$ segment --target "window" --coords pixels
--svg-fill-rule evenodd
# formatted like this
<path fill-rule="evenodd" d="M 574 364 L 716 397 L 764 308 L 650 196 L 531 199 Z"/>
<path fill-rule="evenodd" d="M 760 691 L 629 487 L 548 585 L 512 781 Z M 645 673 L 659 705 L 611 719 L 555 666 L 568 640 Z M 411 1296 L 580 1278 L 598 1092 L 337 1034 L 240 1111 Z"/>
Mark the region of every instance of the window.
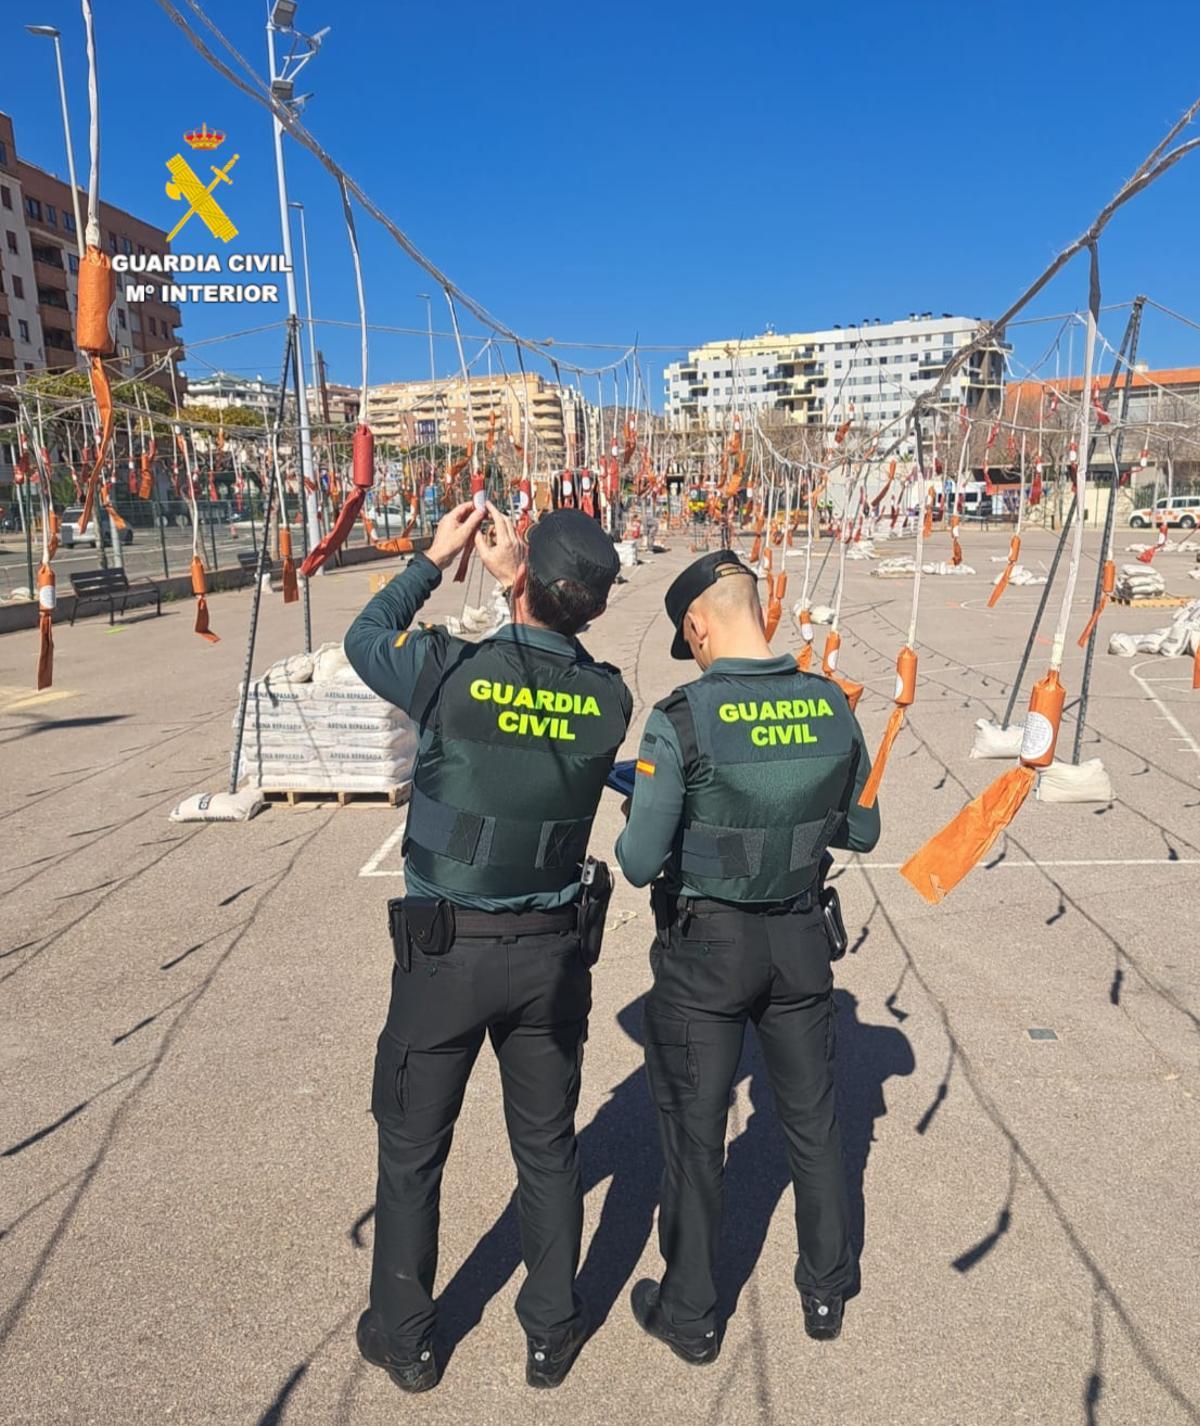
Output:
<path fill-rule="evenodd" d="M 151 333 L 154 335 L 158 335 L 158 329 L 157 320 L 152 316 L 148 319 Z"/>
<path fill-rule="evenodd" d="M 24 319 L 18 319 L 18 332 L 20 340 L 27 343 L 30 341 L 30 331 L 28 322 Z"/>
<path fill-rule="evenodd" d="M 123 236 L 121 240 L 123 253 L 126 255 L 131 255 L 133 251 L 133 246 L 129 238 Z"/>
<path fill-rule="evenodd" d="M 19 247 L 16 234 L 12 230 L 7 230 L 6 233 L 7 246 L 10 253 L 19 254 Z"/>
<path fill-rule="evenodd" d="M 77 274 L 79 270 L 79 259 L 77 255 L 69 252 L 68 257 L 69 270 L 73 273 Z"/>
<path fill-rule="evenodd" d="M 126 313 L 119 308 L 117 313 L 119 326 L 122 330 L 127 328 Z"/>
<path fill-rule="evenodd" d="M 42 216 L 42 208 L 39 200 L 31 196 L 27 196 L 25 202 L 26 211 L 28 216 L 35 220 L 41 220 Z"/>
<path fill-rule="evenodd" d="M 6 145 L 3 141 L 0 141 L 0 164 L 7 165 L 8 163 L 8 153 Z"/>
<path fill-rule="evenodd" d="M 6 186 L 0 184 L 0 201 L 5 209 L 11 211 L 13 206 L 11 190 Z"/>
<path fill-rule="evenodd" d="M 71 214 L 64 212 L 63 217 L 63 225 L 66 231 L 72 233 L 76 233 L 76 224 L 74 218 Z"/>
<path fill-rule="evenodd" d="M 12 284 L 12 292 L 14 297 L 20 299 L 24 299 L 23 279 L 14 273 L 11 278 Z"/>
<path fill-rule="evenodd" d="M 116 255 L 118 251 L 118 243 L 117 236 L 111 232 L 108 235 L 108 242 L 110 253 Z"/>
<path fill-rule="evenodd" d="M 57 211 L 54 205 L 47 204 L 46 213 L 48 223 L 56 227 L 58 218 Z"/>

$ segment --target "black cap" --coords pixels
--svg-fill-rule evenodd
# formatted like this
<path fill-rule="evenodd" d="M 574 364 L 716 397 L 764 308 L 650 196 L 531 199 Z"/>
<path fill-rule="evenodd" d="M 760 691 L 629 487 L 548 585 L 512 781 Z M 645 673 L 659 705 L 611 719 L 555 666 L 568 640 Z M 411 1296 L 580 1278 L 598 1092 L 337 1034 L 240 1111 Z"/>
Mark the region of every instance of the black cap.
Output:
<path fill-rule="evenodd" d="M 684 618 L 692 603 L 721 578 L 739 574 L 755 579 L 754 573 L 733 550 L 723 549 L 705 555 L 691 564 L 673 581 L 665 596 L 665 609 L 677 631 L 670 650 L 673 659 L 686 660 L 694 657 L 682 633 Z"/>
<path fill-rule="evenodd" d="M 549 587 L 561 580 L 571 581 L 584 587 L 600 600 L 606 600 L 619 569 L 619 560 L 613 541 L 596 520 L 578 510 L 567 509 L 548 512 L 531 528 L 528 538 L 528 563 L 531 571 L 541 583 Z"/>

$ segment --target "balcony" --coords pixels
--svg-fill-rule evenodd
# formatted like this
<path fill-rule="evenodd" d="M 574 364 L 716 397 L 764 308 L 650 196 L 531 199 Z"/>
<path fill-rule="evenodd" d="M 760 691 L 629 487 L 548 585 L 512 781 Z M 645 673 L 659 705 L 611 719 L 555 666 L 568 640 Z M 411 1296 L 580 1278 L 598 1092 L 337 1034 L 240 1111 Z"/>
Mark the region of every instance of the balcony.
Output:
<path fill-rule="evenodd" d="M 65 292 L 67 288 L 67 280 L 66 273 L 62 267 L 47 261 L 36 259 L 33 264 L 35 280 L 39 289 L 49 289 Z"/>
<path fill-rule="evenodd" d="M 69 311 L 65 290 L 54 288 L 46 288 L 39 286 L 37 292 L 39 306 L 44 306 L 56 308 L 65 312 Z"/>
<path fill-rule="evenodd" d="M 50 327 L 44 324 L 44 341 L 47 348 L 65 352 L 73 352 L 75 348 L 71 332 L 67 330 Z"/>

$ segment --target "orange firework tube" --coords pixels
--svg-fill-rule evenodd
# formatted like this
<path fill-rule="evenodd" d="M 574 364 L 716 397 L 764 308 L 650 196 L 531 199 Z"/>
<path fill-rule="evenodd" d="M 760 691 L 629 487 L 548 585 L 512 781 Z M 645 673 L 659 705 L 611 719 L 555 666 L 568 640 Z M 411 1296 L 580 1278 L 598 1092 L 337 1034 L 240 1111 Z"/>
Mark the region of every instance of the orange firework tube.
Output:
<path fill-rule="evenodd" d="M 484 474 L 478 470 L 472 473 L 470 492 L 472 502 L 476 511 L 483 511 L 486 507 L 486 482 Z M 473 546 L 473 541 L 467 544 L 463 550 L 454 578 L 454 582 L 461 582 L 465 580 Z"/>
<path fill-rule="evenodd" d="M 39 651 L 36 686 L 39 691 L 51 686 L 53 681 L 53 661 L 54 647 L 52 627 L 56 600 L 55 576 L 49 564 L 41 564 L 36 577 L 39 629 Z"/>
<path fill-rule="evenodd" d="M 115 281 L 109 256 L 89 245 L 79 264 L 76 321 L 76 344 L 80 349 L 96 355 L 107 355 L 115 349 L 116 310 L 116 296 Z"/>
<path fill-rule="evenodd" d="M 348 537 L 364 507 L 367 493 L 374 485 L 374 443 L 373 434 L 369 427 L 360 423 L 355 430 L 352 442 L 352 491 L 342 503 L 335 521 L 328 533 L 314 545 L 300 566 L 299 574 L 309 578 L 338 550 Z M 371 533 L 368 526 L 368 540 Z"/>
<path fill-rule="evenodd" d="M 1052 669 L 1033 689 L 1026 719 L 1019 764 L 999 777 L 908 860 L 900 872 L 928 903 L 940 902 L 982 858 L 1010 824 L 1036 781 L 1037 769 L 1049 766 L 1053 759 L 1065 697 L 1057 671 Z"/>
<path fill-rule="evenodd" d="M 200 556 L 193 556 L 191 563 L 191 580 L 193 593 L 197 598 L 194 632 L 210 643 L 219 642 L 219 637 L 210 630 L 207 600 L 207 584 L 205 568 Z"/>
<path fill-rule="evenodd" d="M 987 603 L 989 608 L 994 607 L 1007 587 L 1012 573 L 1019 558 L 1020 552 L 1020 537 L 1014 535 L 1011 540 L 1009 553 L 1005 567 L 1001 574 L 990 595 Z"/>
<path fill-rule="evenodd" d="M 1078 647 L 1085 647 L 1098 623 L 1115 587 L 1115 563 L 1111 560 L 1106 560 L 1103 567 L 1101 592 L 1096 606 L 1078 641 Z"/>
<path fill-rule="evenodd" d="M 842 640 L 839 632 L 832 628 L 828 632 L 822 657 L 822 672 L 828 677 L 832 676 L 836 671 L 839 653 Z"/>
<path fill-rule="evenodd" d="M 904 722 L 905 711 L 915 700 L 918 661 L 916 652 L 907 644 L 899 652 L 896 664 L 897 676 L 894 704 L 869 776 L 859 800 L 859 805 L 867 809 L 874 806 L 892 746 Z"/>
<path fill-rule="evenodd" d="M 299 595 L 297 572 L 293 555 L 291 531 L 285 523 L 281 523 L 278 530 L 278 554 L 282 564 L 282 584 L 283 600 L 285 604 L 298 601 Z"/>

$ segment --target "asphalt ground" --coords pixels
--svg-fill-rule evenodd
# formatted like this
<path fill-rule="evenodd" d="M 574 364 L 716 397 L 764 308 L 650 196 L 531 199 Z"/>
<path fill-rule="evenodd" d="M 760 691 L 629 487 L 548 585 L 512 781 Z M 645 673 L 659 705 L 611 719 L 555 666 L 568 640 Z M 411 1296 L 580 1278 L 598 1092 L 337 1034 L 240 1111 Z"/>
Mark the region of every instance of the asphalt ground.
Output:
<path fill-rule="evenodd" d="M 211 599 L 215 647 L 193 637 L 189 608 L 56 630 L 56 687 L 34 697 L 35 634 L 0 640 L 3 930 L 0 960 L 0 1418 L 17 1423 L 480 1423 L 605 1423 L 623 1419 L 774 1423 L 1177 1423 L 1200 1419 L 1197 1355 L 1200 1007 L 1194 918 L 1200 879 L 1200 708 L 1186 660 L 1098 658 L 1084 755 L 1103 757 L 1117 793 L 1111 806 L 1025 804 L 1008 836 L 941 907 L 926 906 L 894 868 L 1003 767 L 967 759 L 975 718 L 999 714 L 1040 591 L 1011 587 L 994 612 L 984 602 L 1008 534 L 968 536 L 974 575 L 925 581 L 919 696 L 882 786 L 883 841 L 867 858 L 843 858 L 840 883 L 853 950 L 837 968 L 839 1100 L 862 1251 L 862 1288 L 834 1345 L 808 1341 L 792 1284 L 792 1217 L 783 1157 L 761 1063 L 748 1051 L 731 1107 L 722 1289 L 729 1319 L 719 1363 L 690 1369 L 640 1333 L 626 1306 L 631 1282 L 660 1270 L 653 1230 L 659 1161 L 639 1042 L 651 926 L 645 895 L 619 882 L 595 992 L 579 1119 L 587 1196 L 582 1291 L 599 1326 L 561 1390 L 534 1394 L 523 1385 L 524 1342 L 511 1308 L 521 1272 L 495 1065 L 484 1051 L 468 1092 L 444 1184 L 440 1291 L 449 1362 L 436 1392 L 410 1400 L 357 1358 L 352 1329 L 366 1298 L 374 1178 L 369 1072 L 390 978 L 383 903 L 403 887 L 392 810 L 274 808 L 247 825 L 173 826 L 166 813 L 185 792 L 224 785 L 251 596 L 243 591 Z M 623 667 L 638 700 L 634 727 L 686 669 L 669 661 L 661 594 L 689 553 L 679 539 L 633 571 L 585 642 Z M 887 714 L 910 588 L 849 566 L 842 671 L 867 683 L 861 716 L 873 746 Z M 316 638 L 337 639 L 368 594 L 366 572 L 348 571 L 313 582 Z M 273 597 L 265 607 L 256 667 L 300 647 L 300 614 Z M 603 856 L 619 830 L 618 798 L 605 794 L 593 846 Z M 1150 629 L 1168 614 L 1110 609 L 1102 629 Z M 464 589 L 446 582 L 429 607 L 434 618 L 459 611 Z M 1185 556 L 1164 557 L 1169 586 L 1189 593 Z M 1026 563 L 1049 560 L 1052 536 L 1027 535 Z M 1071 625 L 1080 629 L 1091 603 L 1091 559 Z M 1073 697 L 1080 674 L 1073 639 L 1064 677 Z M 795 646 L 786 620 L 775 645 Z"/>

